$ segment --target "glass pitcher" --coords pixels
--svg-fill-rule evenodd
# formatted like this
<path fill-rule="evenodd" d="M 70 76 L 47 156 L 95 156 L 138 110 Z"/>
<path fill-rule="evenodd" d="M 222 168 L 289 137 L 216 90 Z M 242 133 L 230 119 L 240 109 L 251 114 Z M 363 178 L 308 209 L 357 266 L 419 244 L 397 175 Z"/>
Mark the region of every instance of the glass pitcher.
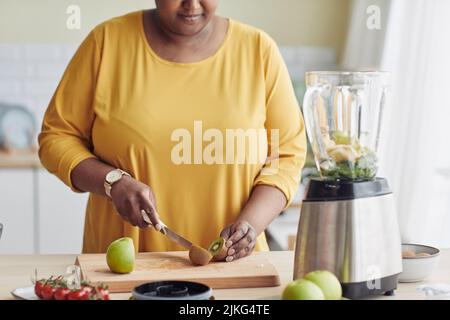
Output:
<path fill-rule="evenodd" d="M 385 105 L 388 88 L 389 73 L 385 72 L 310 72 L 306 73 L 306 91 L 303 104 L 303 111 L 307 133 L 315 159 L 316 165 L 323 179 L 336 180 L 365 181 L 373 179 L 376 175 L 378 167 L 377 153 L 383 109 Z"/>

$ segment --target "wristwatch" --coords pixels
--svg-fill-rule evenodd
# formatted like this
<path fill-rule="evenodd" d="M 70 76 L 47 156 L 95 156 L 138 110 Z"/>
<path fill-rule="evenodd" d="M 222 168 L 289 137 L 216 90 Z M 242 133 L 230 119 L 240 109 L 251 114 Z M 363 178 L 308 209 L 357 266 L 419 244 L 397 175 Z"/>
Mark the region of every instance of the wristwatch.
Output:
<path fill-rule="evenodd" d="M 116 169 L 114 170 L 113 170 L 108 173 L 107 174 L 105 178 L 104 185 L 106 195 L 111 198 L 111 191 L 113 184 L 121 180 L 124 175 L 126 176 L 131 177 L 131 175 L 124 171 L 120 169 Z"/>

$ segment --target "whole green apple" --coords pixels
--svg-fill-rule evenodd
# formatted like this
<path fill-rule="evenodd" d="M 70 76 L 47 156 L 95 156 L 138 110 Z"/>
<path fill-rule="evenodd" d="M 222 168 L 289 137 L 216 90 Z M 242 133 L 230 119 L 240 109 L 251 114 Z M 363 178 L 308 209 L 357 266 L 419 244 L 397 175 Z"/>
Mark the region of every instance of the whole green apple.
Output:
<path fill-rule="evenodd" d="M 342 297 L 342 288 L 340 283 L 336 276 L 332 272 L 324 270 L 314 271 L 306 274 L 304 278 L 314 283 L 321 288 L 322 292 L 324 293 L 325 299 L 330 300 L 340 300 Z"/>
<path fill-rule="evenodd" d="M 294 281 L 287 285 L 282 294 L 282 299 L 285 300 L 324 300 L 325 298 L 323 293 L 317 285 L 310 281 L 304 279 L 300 279 Z"/>
<path fill-rule="evenodd" d="M 112 272 L 117 273 L 123 274 L 132 272 L 134 268 L 135 260 L 135 251 L 134 244 L 132 239 L 128 237 L 123 237 L 112 242 L 108 247 L 106 257 L 108 266 Z"/>

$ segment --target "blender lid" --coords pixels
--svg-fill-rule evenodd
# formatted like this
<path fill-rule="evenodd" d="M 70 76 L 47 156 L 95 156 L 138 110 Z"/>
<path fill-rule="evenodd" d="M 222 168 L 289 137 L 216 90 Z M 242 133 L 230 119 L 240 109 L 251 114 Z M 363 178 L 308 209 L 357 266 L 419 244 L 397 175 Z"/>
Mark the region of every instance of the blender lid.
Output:
<path fill-rule="evenodd" d="M 312 178 L 309 183 L 305 197 L 303 201 L 308 201 L 312 202 L 317 201 L 327 201 L 350 200 L 361 198 L 365 198 L 386 195 L 392 193 L 389 187 L 387 180 L 384 178 L 377 178 L 373 180 L 365 181 L 355 181 L 333 180 L 325 180 L 318 178 Z"/>
<path fill-rule="evenodd" d="M 212 291 L 210 287 L 200 283 L 187 281 L 167 281 L 162 281 L 145 283 L 134 288 L 131 295 L 137 300 L 209 300 L 212 295 Z"/>

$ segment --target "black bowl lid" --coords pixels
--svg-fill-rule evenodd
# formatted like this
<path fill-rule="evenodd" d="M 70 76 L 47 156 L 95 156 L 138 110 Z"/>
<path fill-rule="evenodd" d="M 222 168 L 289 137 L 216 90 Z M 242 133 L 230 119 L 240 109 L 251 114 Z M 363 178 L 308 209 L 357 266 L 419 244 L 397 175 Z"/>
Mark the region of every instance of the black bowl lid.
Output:
<path fill-rule="evenodd" d="M 191 299 L 209 299 L 212 294 L 211 288 L 203 284 L 194 282 L 184 281 L 161 281 L 157 282 L 152 282 L 143 284 L 134 288 L 133 291 L 133 295 L 136 299 L 153 300 L 175 300 L 180 299 L 184 300 Z"/>

